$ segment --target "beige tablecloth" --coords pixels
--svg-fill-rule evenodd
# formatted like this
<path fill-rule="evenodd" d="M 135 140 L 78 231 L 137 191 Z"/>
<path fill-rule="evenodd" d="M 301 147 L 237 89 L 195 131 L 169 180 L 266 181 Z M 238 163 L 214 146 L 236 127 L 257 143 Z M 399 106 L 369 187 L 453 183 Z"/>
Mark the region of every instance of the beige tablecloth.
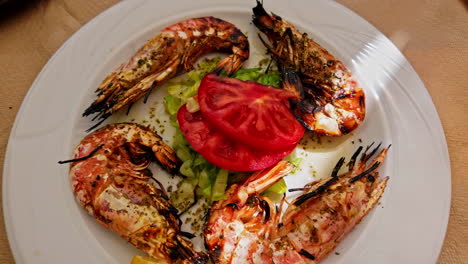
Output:
<path fill-rule="evenodd" d="M 461 0 L 410 0 L 406 1 L 386 0 L 340 0 L 339 2 L 353 10 L 371 23 L 392 40 L 406 56 L 422 79 L 433 99 L 443 124 L 449 148 L 451 162 L 453 189 L 451 213 L 447 235 L 438 263 L 468 263 L 468 167 L 468 139 L 464 135 L 468 127 L 468 62 L 468 2 Z M 68 38 L 84 24 L 101 12 L 116 3 L 116 0 L 15 0 L 24 3 L 22 8 L 7 8 L 0 6 L 0 76 L 2 80 L 0 86 L 0 97 L 2 101 L 0 105 L 1 120 L 0 125 L 0 165 L 3 169 L 3 159 L 9 133 L 21 103 L 36 76 L 47 61 L 62 44 Z M 14 263 L 9 247 L 3 224 L 0 224 L 0 263 Z"/>

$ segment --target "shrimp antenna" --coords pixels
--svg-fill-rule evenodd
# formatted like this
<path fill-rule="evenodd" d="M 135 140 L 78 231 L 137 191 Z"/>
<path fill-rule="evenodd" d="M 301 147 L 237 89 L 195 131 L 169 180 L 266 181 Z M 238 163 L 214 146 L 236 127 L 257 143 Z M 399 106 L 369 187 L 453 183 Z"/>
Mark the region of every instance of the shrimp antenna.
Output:
<path fill-rule="evenodd" d="M 288 193 L 289 192 L 304 191 L 308 189 L 309 188 L 304 187 L 300 187 L 298 188 L 294 188 L 288 189 Z"/>
<path fill-rule="evenodd" d="M 382 143 L 381 141 L 378 146 L 377 146 L 367 155 L 366 156 L 365 161 L 367 162 L 378 150 L 381 147 Z"/>
<path fill-rule="evenodd" d="M 260 33 L 257 33 L 258 36 L 263 45 L 267 48 L 267 51 L 274 55 L 274 56 L 279 57 L 279 54 L 273 50 L 273 49 L 263 38 Z"/>
<path fill-rule="evenodd" d="M 88 129 L 87 128 L 86 132 L 90 132 L 94 129 L 101 125 L 111 114 L 104 114 L 99 117 L 100 121 Z"/>
<path fill-rule="evenodd" d="M 332 172 L 331 177 L 337 177 L 339 171 L 344 163 L 345 159 L 345 157 L 341 157 L 339 161 L 337 163 L 335 167 Z"/>
<path fill-rule="evenodd" d="M 328 188 L 330 186 L 338 180 L 337 174 L 344 162 L 345 158 L 343 156 L 337 163 L 334 169 L 333 170 L 331 178 L 314 190 L 299 197 L 298 198 L 294 203 L 294 205 L 298 206 L 300 205 L 309 199 L 314 197 L 326 191 Z"/>
<path fill-rule="evenodd" d="M 105 100 L 98 102 L 94 102 L 87 108 L 85 110 L 82 115 L 84 117 L 90 115 L 94 113 L 99 112 L 98 116 L 99 115 L 105 112 L 106 110 L 112 102 L 113 101 L 109 102 L 109 100 Z M 116 91 L 114 90 L 113 90 L 107 95 L 109 98 L 113 96 Z M 104 91 L 101 91 L 98 93 L 99 95 L 104 93 Z"/>
<path fill-rule="evenodd" d="M 366 154 L 369 149 L 373 146 L 375 142 L 372 142 L 371 144 L 367 146 L 365 150 L 362 154 L 361 158 L 360 159 L 361 161 L 365 161 L 367 154 Z"/>
<path fill-rule="evenodd" d="M 97 114 L 90 120 L 93 121 L 94 121 L 99 118 L 102 114 L 102 112 L 101 112 Z"/>
<path fill-rule="evenodd" d="M 273 59 L 270 55 L 270 60 L 265 70 L 265 74 L 267 74 L 269 71 L 273 61 Z"/>
<path fill-rule="evenodd" d="M 87 155 L 79 158 L 67 160 L 62 161 L 58 161 L 59 164 L 72 163 L 70 162 L 82 161 L 87 159 L 91 157 L 100 149 L 105 145 L 103 144 L 101 144 L 92 151 Z"/>
<path fill-rule="evenodd" d="M 145 94 L 143 102 L 145 104 L 147 103 L 149 96 L 156 85 L 154 84 L 156 83 L 153 83 L 147 93 Z"/>
<path fill-rule="evenodd" d="M 128 116 L 132 107 L 133 107 L 134 103 L 130 103 L 127 109 L 126 115 Z"/>
<path fill-rule="evenodd" d="M 358 175 L 354 177 L 349 180 L 350 183 L 353 183 L 359 180 L 363 177 L 369 174 L 375 170 L 377 169 L 380 164 L 380 162 L 376 161 L 370 168 Z"/>
<path fill-rule="evenodd" d="M 363 149 L 363 146 L 359 146 L 359 147 L 352 156 L 348 164 L 348 168 L 350 172 L 354 167 L 356 160 L 360 153 Z"/>
<path fill-rule="evenodd" d="M 159 188 L 160 191 L 162 195 L 161 196 L 165 199 L 170 201 L 169 196 L 166 191 L 161 182 L 158 180 L 152 175 L 151 174 L 151 179 L 158 184 Z"/>

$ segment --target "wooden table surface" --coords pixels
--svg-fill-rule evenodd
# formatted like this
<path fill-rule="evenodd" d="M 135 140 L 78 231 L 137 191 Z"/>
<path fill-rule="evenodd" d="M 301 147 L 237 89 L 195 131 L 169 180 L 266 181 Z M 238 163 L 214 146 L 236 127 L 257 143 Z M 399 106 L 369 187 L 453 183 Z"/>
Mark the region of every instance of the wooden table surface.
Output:
<path fill-rule="evenodd" d="M 468 263 L 468 157 L 468 139 L 463 135 L 468 128 L 468 119 L 466 115 L 468 111 L 468 2 L 461 0 L 410 0 L 406 1 L 386 0 L 338 0 L 343 4 L 367 20 L 387 36 L 396 44 L 413 66 L 427 87 L 439 114 L 444 128 L 450 155 L 452 174 L 452 204 L 447 236 L 438 263 L 449 264 Z M 116 3 L 116 0 L 15 0 L 20 3 L 9 7 L 0 6 L 0 76 L 3 81 L 0 85 L 0 97 L 2 101 L 0 105 L 1 120 L 0 125 L 0 167 L 3 172 L 3 161 L 9 134 L 22 100 L 41 69 L 60 46 L 79 28 L 98 14 Z M 0 263 L 14 263 L 5 232 L 4 224 L 0 224 Z M 4 223 L 2 213 L 0 222 Z"/>

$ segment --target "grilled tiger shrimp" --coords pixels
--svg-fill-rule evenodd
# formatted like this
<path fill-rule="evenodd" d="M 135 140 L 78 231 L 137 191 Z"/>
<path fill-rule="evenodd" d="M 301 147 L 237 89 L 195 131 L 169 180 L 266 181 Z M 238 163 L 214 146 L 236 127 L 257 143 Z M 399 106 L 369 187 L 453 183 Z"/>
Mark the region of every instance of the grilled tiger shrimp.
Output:
<path fill-rule="evenodd" d="M 275 209 L 270 200 L 259 194 L 286 175 L 295 167 L 286 161 L 280 161 L 278 164 L 270 168 L 255 172 L 241 184 L 234 184 L 229 187 L 226 193 L 228 200 L 218 201 L 212 205 L 204 233 L 206 246 L 212 258 L 215 263 L 240 263 L 240 261 L 248 261 L 248 263 L 267 263 L 268 257 L 265 250 L 268 250 L 267 242 L 270 230 L 274 227 Z"/>
<path fill-rule="evenodd" d="M 362 147 L 358 148 L 348 163 L 348 172 L 338 176 L 338 172 L 344 163 L 345 159 L 341 158 L 335 167 L 330 177 L 311 183 L 302 188 L 296 190 L 306 191 L 291 203 L 282 214 L 283 201 L 279 209 L 274 207 L 270 201 L 258 194 L 286 175 L 293 166 L 284 161 L 272 168 L 254 174 L 248 178 L 244 184 L 231 186 L 228 191 L 228 200 L 215 203 L 212 208 L 205 232 L 205 240 L 210 254 L 216 263 L 257 263 L 264 264 L 307 263 L 315 263 L 327 256 L 376 204 L 382 195 L 386 186 L 388 178 L 379 178 L 377 170 L 385 159 L 388 149 L 384 149 L 372 161 L 368 162 L 377 151 L 379 147 L 370 151 L 370 145 L 358 160 L 358 156 L 362 151 Z M 251 187 L 255 182 L 257 189 Z"/>
<path fill-rule="evenodd" d="M 162 185 L 153 178 L 160 187 L 155 187 L 150 181 L 152 174 L 148 167 L 151 161 L 155 160 L 164 168 L 169 171 L 175 171 L 179 163 L 173 150 L 166 145 L 157 134 L 149 129 L 136 124 L 123 123 L 108 125 L 86 136 L 76 148 L 71 163 L 70 174 L 72 190 L 81 206 L 103 226 L 113 231 L 138 248 L 153 257 L 173 263 L 204 263 L 204 255 L 195 251 L 190 241 L 183 237 L 177 211 L 172 205 Z"/>
<path fill-rule="evenodd" d="M 358 127 L 365 117 L 365 97 L 364 92 L 351 73 L 343 63 L 314 41 L 305 33 L 300 32 L 291 24 L 277 15 L 269 15 L 264 9 L 262 4 L 257 0 L 257 5 L 253 10 L 253 22 L 259 30 L 267 36 L 271 46 L 262 39 L 269 52 L 277 62 L 283 74 L 283 87 L 293 92 L 297 99 L 292 102 L 293 112 L 298 120 L 308 129 L 322 135 L 339 136 L 349 133 Z"/>
<path fill-rule="evenodd" d="M 313 261 L 320 261 L 333 251 L 344 238 L 378 202 L 384 191 L 388 181 L 388 177 L 380 178 L 377 171 L 384 160 L 389 148 L 384 149 L 371 161 L 369 166 L 365 165 L 380 146 L 369 152 L 369 146 L 355 165 L 356 160 L 363 148 L 358 148 L 348 165 L 348 172 L 338 177 L 338 172 L 344 162 L 344 158 L 340 159 L 333 171 L 331 177 L 309 184 L 305 189 L 306 193 L 295 199 L 287 209 L 282 217 L 279 230 L 272 242 L 272 250 L 276 252 L 292 250 Z M 283 263 L 280 258 L 274 263 Z"/>
<path fill-rule="evenodd" d="M 209 16 L 209 17 L 193 18 L 171 25 L 143 45 L 132 57 L 104 79 L 97 89 L 98 98 L 84 111 L 83 116 L 87 116 L 96 113 L 98 114 L 93 118 L 101 121 L 92 128 L 96 127 L 112 114 L 125 106 L 134 102 L 145 94 L 149 95 L 152 88 L 181 73 L 191 70 L 196 60 L 203 55 L 215 51 L 229 51 L 231 54 L 224 58 L 212 72 L 219 73 L 224 71 L 229 75 L 235 72 L 249 56 L 249 46 L 247 38 L 239 29 L 229 22 Z"/>

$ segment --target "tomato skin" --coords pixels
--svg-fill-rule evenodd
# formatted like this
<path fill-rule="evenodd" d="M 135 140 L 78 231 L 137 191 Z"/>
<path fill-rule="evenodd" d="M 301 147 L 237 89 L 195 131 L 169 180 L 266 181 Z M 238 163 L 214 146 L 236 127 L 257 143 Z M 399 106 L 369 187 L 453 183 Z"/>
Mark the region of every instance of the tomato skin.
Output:
<path fill-rule="evenodd" d="M 303 136 L 305 129 L 297 120 L 291 112 L 289 104 L 289 99 L 292 95 L 290 92 L 270 86 L 265 86 L 255 82 L 238 80 L 233 78 L 222 77 L 212 74 L 208 74 L 202 79 L 198 93 L 198 98 L 201 111 L 204 117 L 218 129 L 235 140 L 256 149 L 265 150 L 280 150 L 296 145 Z"/>
<path fill-rule="evenodd" d="M 213 164 L 224 169 L 235 171 L 251 171 L 260 170 L 271 166 L 275 164 L 294 150 L 295 145 L 285 149 L 272 151 L 264 151 L 256 150 L 235 141 L 234 141 L 207 122 L 200 111 L 193 113 L 188 112 L 185 104 L 178 110 L 177 118 L 182 132 L 187 140 L 193 148 L 207 160 Z"/>

